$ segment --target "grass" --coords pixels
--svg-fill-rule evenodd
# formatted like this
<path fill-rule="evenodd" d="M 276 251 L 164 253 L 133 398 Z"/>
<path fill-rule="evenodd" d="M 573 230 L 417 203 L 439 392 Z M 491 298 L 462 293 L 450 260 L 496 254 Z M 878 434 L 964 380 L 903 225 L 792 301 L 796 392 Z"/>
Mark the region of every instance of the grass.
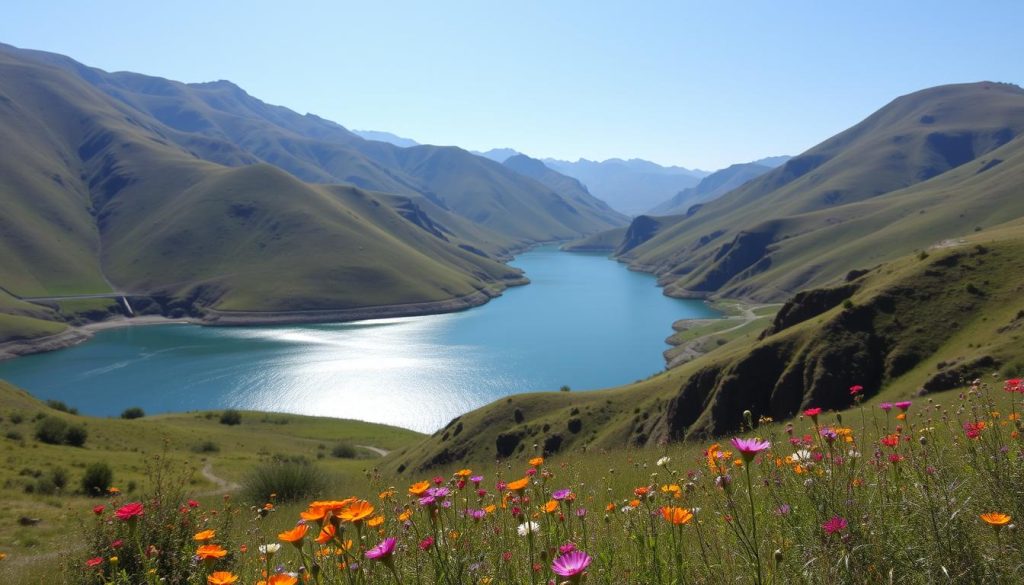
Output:
<path fill-rule="evenodd" d="M 276 458 L 311 461 L 339 487 L 358 486 L 379 457 L 371 451 L 359 448 L 359 459 L 332 458 L 329 449 L 340 441 L 390 450 L 409 444 L 422 435 L 403 429 L 356 421 L 243 411 L 241 425 L 229 426 L 219 424 L 219 412 L 200 412 L 150 416 L 133 420 L 97 418 L 73 415 L 50 408 L 25 392 L 0 381 L 0 443 L 3 447 L 0 459 L 0 495 L 5 503 L 0 512 L 0 551 L 11 556 L 5 563 L 19 566 L 59 550 L 78 510 L 93 507 L 97 500 L 77 493 L 82 476 L 88 464 L 104 462 L 112 466 L 115 484 L 126 498 L 137 497 L 150 488 L 150 468 L 155 456 L 179 470 L 189 492 L 204 502 L 218 501 L 223 488 L 204 477 L 203 468 L 229 484 L 240 484 L 251 470 Z M 83 448 L 40 443 L 34 437 L 37 420 L 47 416 L 57 417 L 73 425 L 84 426 L 90 434 Z M 58 469 L 66 471 L 68 487 L 51 495 L 25 492 L 27 487 Z M 19 518 L 40 519 L 38 525 L 20 526 Z M 213 444 L 217 450 L 203 452 L 203 443 Z"/>
<path fill-rule="evenodd" d="M 324 543 L 342 560 L 360 566 L 351 577 L 362 583 L 547 583 L 560 547 L 568 543 L 590 556 L 587 583 L 862 583 L 994 583 L 1015 581 L 1024 563 L 1024 537 L 1014 528 L 993 529 L 980 515 L 1000 512 L 1015 521 L 1024 516 L 1024 497 L 1018 488 L 1024 477 L 1024 445 L 1020 433 L 1021 394 L 1004 392 L 1001 376 L 906 404 L 907 412 L 881 410 L 881 396 L 842 412 L 809 413 L 787 424 L 755 419 L 738 435 L 770 441 L 769 449 L 747 458 L 729 442 L 681 442 L 656 449 L 571 452 L 536 460 L 533 448 L 497 464 L 490 460 L 464 460 L 431 473 L 399 478 L 384 472 L 365 475 L 360 483 L 333 487 L 323 504 L 274 503 L 272 512 L 256 514 L 238 505 L 205 501 L 186 514 L 187 529 L 176 544 L 187 558 L 197 549 L 190 536 L 204 528 L 216 529 L 211 541 L 232 553 L 204 569 L 230 571 L 248 583 L 268 566 L 256 549 L 269 541 L 285 544 L 269 564 L 294 572 L 325 557 L 320 545 L 312 542 L 320 527 L 315 518 L 337 512 L 339 540 Z M 68 565 L 71 582 L 82 582 L 97 569 L 84 569 L 85 559 L 100 554 L 100 570 L 110 572 L 107 548 L 115 537 L 127 540 L 120 567 L 157 567 L 134 554 L 134 538 L 122 521 L 95 522 L 88 507 L 80 510 L 87 549 L 79 551 Z M 448 488 L 450 507 L 432 506 L 408 493 L 418 481 Z M 301 550 L 283 542 L 284 533 L 295 527 L 300 511 L 311 515 Z M 398 541 L 390 564 L 365 558 L 364 553 L 388 536 Z M 164 502 L 175 508 L 188 491 L 174 499 L 147 494 L 138 497 L 158 518 Z M 320 563 L 319 583 L 349 583 L 336 563 Z M 365 517 L 350 522 L 343 497 L 365 499 Z M 110 501 L 104 515 L 134 498 L 117 496 Z M 152 534 L 143 515 L 137 534 Z M 570 499 L 555 500 L 556 490 L 571 490 Z M 202 567 L 191 569 L 192 582 L 204 573 Z M 522 488 L 502 486 L 524 477 Z M 479 494 L 470 476 L 481 476 Z M 536 522 L 536 533 L 519 528 Z M 50 576 L 61 569 L 51 560 Z"/>

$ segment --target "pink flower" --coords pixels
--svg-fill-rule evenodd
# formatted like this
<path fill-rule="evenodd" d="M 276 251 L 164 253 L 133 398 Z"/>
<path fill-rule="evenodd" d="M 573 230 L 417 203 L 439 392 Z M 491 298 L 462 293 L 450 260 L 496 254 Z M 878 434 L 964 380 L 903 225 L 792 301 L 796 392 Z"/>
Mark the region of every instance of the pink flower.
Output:
<path fill-rule="evenodd" d="M 103 557 L 95 557 L 87 560 L 86 565 L 91 568 L 92 567 L 97 567 L 103 563 Z"/>
<path fill-rule="evenodd" d="M 745 461 L 749 462 L 760 452 L 769 449 L 771 445 L 770 443 L 756 438 L 752 439 L 732 438 L 731 443 L 742 455 Z"/>
<path fill-rule="evenodd" d="M 888 402 L 884 402 L 884 403 L 879 404 L 879 408 L 888 413 L 893 407 L 893 404 Z"/>
<path fill-rule="evenodd" d="M 850 395 L 856 395 L 863 391 L 863 386 L 859 385 L 854 385 L 850 387 Z"/>
<path fill-rule="evenodd" d="M 430 549 L 434 543 L 434 539 L 432 536 L 428 536 L 419 542 L 419 549 L 426 551 Z"/>
<path fill-rule="evenodd" d="M 124 543 L 122 539 L 116 539 L 110 545 L 112 549 L 119 549 L 122 547 Z"/>
<path fill-rule="evenodd" d="M 1017 378 L 1009 379 L 1005 382 L 1004 387 L 1004 391 L 1020 393 L 1024 393 L 1024 380 Z"/>
<path fill-rule="evenodd" d="M 386 560 L 390 558 L 394 550 L 396 543 L 396 538 L 390 537 L 365 552 L 365 557 L 369 559 Z"/>
<path fill-rule="evenodd" d="M 98 516 L 103 514 L 105 507 L 104 505 L 97 505 L 92 510 L 94 514 Z"/>
<path fill-rule="evenodd" d="M 846 529 L 848 524 L 846 519 L 838 516 L 835 516 L 823 524 L 822 527 L 826 534 L 831 535 Z"/>
<path fill-rule="evenodd" d="M 196 508 L 200 505 L 198 501 L 191 499 L 187 501 L 189 508 Z"/>
<path fill-rule="evenodd" d="M 125 505 L 118 509 L 115 513 L 118 518 L 123 521 L 133 521 L 144 514 L 144 508 L 142 502 L 134 502 Z"/>
<path fill-rule="evenodd" d="M 895 405 L 898 408 L 902 411 L 905 412 L 908 410 L 912 403 L 911 401 L 902 401 L 900 402 L 896 402 Z"/>
<path fill-rule="evenodd" d="M 574 577 L 583 573 L 592 561 L 591 557 L 585 552 L 578 550 L 574 550 L 556 558 L 552 564 L 552 571 L 563 577 Z"/>
<path fill-rule="evenodd" d="M 566 499 L 573 495 L 571 489 L 562 489 L 560 490 L 556 490 L 552 495 L 552 499 L 557 501 L 561 501 Z"/>
<path fill-rule="evenodd" d="M 815 407 L 816 408 L 810 408 L 804 411 L 804 415 L 811 418 L 813 422 L 817 422 L 817 418 L 821 413 L 823 409 Z"/>
<path fill-rule="evenodd" d="M 577 550 L 576 544 L 570 541 L 563 544 L 559 546 L 559 550 L 560 554 L 566 554 L 575 550 Z"/>

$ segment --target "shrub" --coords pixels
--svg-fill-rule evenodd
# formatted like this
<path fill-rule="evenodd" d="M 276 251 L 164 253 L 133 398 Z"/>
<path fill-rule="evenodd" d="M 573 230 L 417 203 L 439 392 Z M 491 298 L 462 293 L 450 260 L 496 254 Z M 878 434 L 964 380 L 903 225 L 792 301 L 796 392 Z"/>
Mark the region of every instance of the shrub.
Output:
<path fill-rule="evenodd" d="M 20 412 L 12 412 L 9 417 L 11 424 L 20 424 L 24 419 L 24 415 Z"/>
<path fill-rule="evenodd" d="M 60 489 L 66 487 L 68 478 L 66 469 L 60 467 L 56 467 L 50 471 L 49 478 L 53 485 Z"/>
<path fill-rule="evenodd" d="M 559 390 L 562 392 L 570 392 L 571 390 L 570 386 L 566 385 L 562 385 Z"/>
<path fill-rule="evenodd" d="M 340 458 L 349 458 L 347 459 L 355 458 L 357 455 L 356 449 L 351 444 L 344 442 L 339 442 L 332 447 L 331 454 L 333 457 Z"/>
<path fill-rule="evenodd" d="M 196 453 L 214 453 L 220 451 L 218 444 L 210 440 L 206 440 L 199 443 L 195 444 L 191 447 L 191 450 Z"/>
<path fill-rule="evenodd" d="M 46 405 L 52 409 L 71 414 L 78 414 L 78 409 L 76 408 L 70 407 L 65 403 L 63 401 L 50 399 L 46 401 Z"/>
<path fill-rule="evenodd" d="M 121 414 L 121 419 L 135 419 L 144 417 L 145 413 L 143 409 L 139 407 L 131 407 L 124 410 Z"/>
<path fill-rule="evenodd" d="M 241 424 L 242 415 L 238 410 L 232 409 L 228 409 L 223 411 L 220 417 L 219 422 L 226 425 L 236 425 Z"/>
<path fill-rule="evenodd" d="M 85 443 L 88 436 L 88 432 L 85 427 L 78 425 L 68 427 L 65 434 L 64 442 L 69 445 L 77 447 L 82 447 Z"/>
<path fill-rule="evenodd" d="M 96 497 L 105 495 L 112 483 L 113 479 L 113 473 L 111 468 L 106 463 L 100 462 L 90 464 L 87 468 L 83 476 L 81 484 L 83 492 L 87 495 Z"/>
<path fill-rule="evenodd" d="M 271 494 L 276 494 L 276 501 L 292 501 L 316 496 L 325 491 L 329 484 L 326 474 L 312 463 L 295 461 L 277 461 L 258 466 L 249 473 L 242 482 L 242 496 L 244 501 L 255 504 L 261 504 L 267 501 Z"/>
<path fill-rule="evenodd" d="M 60 418 L 49 416 L 40 420 L 37 425 L 35 435 L 39 441 L 49 444 L 60 444 L 64 443 L 68 428 L 67 422 Z"/>
<path fill-rule="evenodd" d="M 22 440 L 23 436 L 19 431 L 15 430 L 10 430 L 5 433 L 6 438 L 13 440 L 18 441 Z"/>

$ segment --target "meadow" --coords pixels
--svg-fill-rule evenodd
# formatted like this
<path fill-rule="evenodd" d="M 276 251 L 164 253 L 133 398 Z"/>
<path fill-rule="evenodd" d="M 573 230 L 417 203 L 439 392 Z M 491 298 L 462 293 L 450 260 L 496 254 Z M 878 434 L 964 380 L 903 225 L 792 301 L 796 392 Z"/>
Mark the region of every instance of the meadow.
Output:
<path fill-rule="evenodd" d="M 840 413 L 812 408 L 788 423 L 748 419 L 741 432 L 721 440 L 664 445 L 658 449 L 576 452 L 546 458 L 538 451 L 504 461 L 478 461 L 421 475 L 387 476 L 368 465 L 342 485 L 310 479 L 309 490 L 297 489 L 293 478 L 268 468 L 270 492 L 260 499 L 250 490 L 199 496 L 178 469 L 189 462 L 150 453 L 152 476 L 138 493 L 115 492 L 75 503 L 81 508 L 65 523 L 67 541 L 85 543 L 47 561 L 33 575 L 46 582 L 91 583 L 339 583 L 547 584 L 562 583 L 1017 583 L 1024 559 L 1024 543 L 1015 522 L 1024 514 L 1024 454 L 1021 438 L 1024 385 L 1017 378 L 970 381 L 963 389 L 892 402 L 860 401 L 866 390 L 850 386 L 858 405 Z"/>

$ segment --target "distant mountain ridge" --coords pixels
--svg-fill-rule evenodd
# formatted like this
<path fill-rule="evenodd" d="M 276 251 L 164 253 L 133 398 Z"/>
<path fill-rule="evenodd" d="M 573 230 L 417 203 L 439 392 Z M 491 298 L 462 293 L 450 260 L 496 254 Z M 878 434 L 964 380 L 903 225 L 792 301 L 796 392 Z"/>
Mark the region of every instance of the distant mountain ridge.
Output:
<path fill-rule="evenodd" d="M 386 142 L 396 146 L 406 148 L 420 145 L 420 143 L 414 140 L 395 135 L 389 132 L 360 130 L 352 130 L 353 133 L 367 140 Z"/>
<path fill-rule="evenodd" d="M 695 186 L 682 190 L 670 199 L 656 206 L 648 212 L 652 215 L 663 215 L 686 214 L 692 210 L 693 206 L 715 199 L 720 196 L 771 170 L 769 166 L 756 163 L 740 163 L 706 176 Z"/>

